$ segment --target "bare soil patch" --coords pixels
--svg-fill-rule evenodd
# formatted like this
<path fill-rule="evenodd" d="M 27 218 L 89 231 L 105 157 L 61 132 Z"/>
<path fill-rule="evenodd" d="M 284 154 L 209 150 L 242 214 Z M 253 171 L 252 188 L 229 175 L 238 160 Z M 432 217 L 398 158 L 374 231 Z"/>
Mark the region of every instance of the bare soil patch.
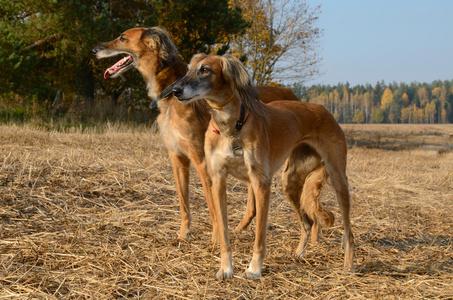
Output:
<path fill-rule="evenodd" d="M 190 242 L 178 241 L 179 209 L 171 167 L 160 136 L 153 129 L 108 128 L 102 133 L 76 131 L 65 133 L 51 132 L 24 127 L 2 125 L 0 129 L 0 298 L 13 299 L 346 299 L 453 299 L 453 152 L 421 147 L 386 150 L 378 147 L 352 146 L 360 144 L 352 142 L 348 157 L 348 175 L 353 202 L 352 219 L 355 238 L 355 273 L 343 273 L 342 225 L 336 200 L 330 187 L 323 192 L 322 202 L 337 215 L 334 227 L 323 229 L 319 245 L 309 247 L 303 260 L 296 259 L 291 255 L 298 243 L 299 227 L 294 212 L 282 192 L 278 176 L 274 182 L 263 278 L 256 280 L 248 280 L 237 277 L 229 281 L 218 281 L 213 277 L 219 266 L 219 247 L 210 244 L 211 224 L 201 185 L 194 171 L 191 178 L 193 229 Z M 448 125 L 404 130 L 400 127 L 385 126 L 381 128 L 346 125 L 345 130 L 350 141 L 373 140 L 372 132 L 398 141 L 402 135 L 420 142 L 427 132 L 440 132 L 432 136 L 444 138 L 451 144 L 452 126 Z M 247 231 L 231 235 L 236 274 L 243 272 L 251 259 L 254 231 L 254 224 Z M 247 194 L 245 185 L 237 180 L 229 179 L 229 222 L 231 231 L 243 217 Z"/>

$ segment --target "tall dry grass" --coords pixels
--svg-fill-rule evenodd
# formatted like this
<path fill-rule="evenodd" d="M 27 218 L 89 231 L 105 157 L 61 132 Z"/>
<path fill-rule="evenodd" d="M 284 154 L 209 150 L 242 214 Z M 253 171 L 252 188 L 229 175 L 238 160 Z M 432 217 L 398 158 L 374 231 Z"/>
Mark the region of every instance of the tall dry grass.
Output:
<path fill-rule="evenodd" d="M 292 209 L 282 193 L 278 177 L 274 182 L 263 278 L 255 281 L 238 278 L 223 282 L 213 279 L 219 264 L 219 248 L 210 244 L 211 225 L 202 189 L 195 172 L 191 172 L 193 231 L 190 242 L 178 241 L 179 209 L 170 163 L 160 137 L 153 129 L 111 126 L 102 130 L 74 130 L 62 133 L 12 125 L 0 127 L 0 298 L 15 299 L 311 299 L 451 299 L 453 295 L 453 175 L 453 153 L 422 149 L 394 151 L 353 147 L 348 155 L 348 173 L 353 203 L 352 221 L 356 244 L 355 251 L 356 274 L 342 273 L 343 251 L 341 245 L 342 227 L 338 206 L 330 188 L 326 188 L 321 199 L 335 214 L 337 220 L 333 228 L 324 229 L 319 246 L 308 248 L 305 258 L 298 260 L 290 255 L 298 243 L 299 227 Z M 251 257 L 255 229 L 253 223 L 250 229 L 231 236 L 236 274 L 244 271 Z M 243 183 L 231 178 L 229 188 L 229 213 L 231 230 L 240 221 L 245 209 L 246 189 Z M 451 143 L 447 133 L 445 144 Z"/>

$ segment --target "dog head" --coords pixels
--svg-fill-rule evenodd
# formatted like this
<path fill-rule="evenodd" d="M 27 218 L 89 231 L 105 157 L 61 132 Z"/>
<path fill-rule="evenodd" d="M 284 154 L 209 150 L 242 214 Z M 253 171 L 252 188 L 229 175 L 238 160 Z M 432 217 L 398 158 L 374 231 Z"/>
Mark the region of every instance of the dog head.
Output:
<path fill-rule="evenodd" d="M 127 30 L 114 40 L 95 47 L 92 51 L 98 59 L 120 55 L 124 55 L 124 57 L 105 71 L 104 78 L 112 77 L 116 77 L 135 67 L 144 75 L 148 75 L 157 69 L 159 65 L 172 65 L 178 58 L 178 52 L 167 32 L 159 27 L 154 27 L 150 28 L 134 28 Z"/>
<path fill-rule="evenodd" d="M 244 66 L 238 59 L 231 55 L 216 56 L 216 55 L 197 54 L 192 59 L 189 65 L 187 74 L 181 80 L 173 89 L 175 95 L 181 103 L 188 103 L 200 99 L 207 98 L 216 103 L 221 104 L 233 93 L 246 105 L 251 101 L 258 102 L 258 96 L 252 85 L 251 80 Z"/>

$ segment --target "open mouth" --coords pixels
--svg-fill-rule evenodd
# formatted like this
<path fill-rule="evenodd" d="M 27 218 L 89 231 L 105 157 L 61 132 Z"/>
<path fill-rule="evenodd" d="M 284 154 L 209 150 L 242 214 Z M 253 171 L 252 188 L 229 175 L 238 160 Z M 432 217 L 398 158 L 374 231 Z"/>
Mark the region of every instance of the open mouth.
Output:
<path fill-rule="evenodd" d="M 131 65 L 134 61 L 133 57 L 129 55 L 123 58 L 116 63 L 105 71 L 104 75 L 104 79 L 106 79 L 109 77 L 117 75 L 121 70 L 123 70 Z"/>

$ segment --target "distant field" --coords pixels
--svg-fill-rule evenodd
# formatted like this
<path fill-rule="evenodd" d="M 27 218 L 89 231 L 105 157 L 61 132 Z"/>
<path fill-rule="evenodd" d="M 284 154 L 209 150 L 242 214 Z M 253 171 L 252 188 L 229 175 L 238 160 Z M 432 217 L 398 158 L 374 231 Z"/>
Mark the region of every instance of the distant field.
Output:
<path fill-rule="evenodd" d="M 341 242 L 343 230 L 338 206 L 330 188 L 325 189 L 321 200 L 336 216 L 335 226 L 323 230 L 320 245 L 308 248 L 304 259 L 298 260 L 291 255 L 297 245 L 300 230 L 293 211 L 283 194 L 278 176 L 274 181 L 263 278 L 254 281 L 237 278 L 224 282 L 213 279 L 219 265 L 219 248 L 210 244 L 211 225 L 202 189 L 195 172 L 191 172 L 193 231 L 190 243 L 177 240 L 179 225 L 179 206 L 170 164 L 159 134 L 149 129 L 107 128 L 104 133 L 51 132 L 24 127 L 2 125 L 0 129 L 0 298 L 13 299 L 453 299 L 453 125 L 342 125 L 349 141 L 348 174 L 353 203 L 352 219 L 356 245 L 355 250 L 356 273 L 342 273 L 343 253 Z M 251 258 L 255 228 L 253 224 L 247 231 L 231 235 L 236 274 L 243 272 Z M 247 192 L 244 184 L 234 179 L 229 179 L 229 217 L 231 230 L 241 220 L 245 207 Z"/>
<path fill-rule="evenodd" d="M 387 124 L 365 124 L 363 125 L 341 124 L 347 136 L 349 145 L 360 146 L 370 148 L 376 148 L 390 150 L 405 150 L 416 149 L 433 150 L 441 152 L 448 152 L 453 151 L 453 124 L 399 124 L 395 125 Z"/>

